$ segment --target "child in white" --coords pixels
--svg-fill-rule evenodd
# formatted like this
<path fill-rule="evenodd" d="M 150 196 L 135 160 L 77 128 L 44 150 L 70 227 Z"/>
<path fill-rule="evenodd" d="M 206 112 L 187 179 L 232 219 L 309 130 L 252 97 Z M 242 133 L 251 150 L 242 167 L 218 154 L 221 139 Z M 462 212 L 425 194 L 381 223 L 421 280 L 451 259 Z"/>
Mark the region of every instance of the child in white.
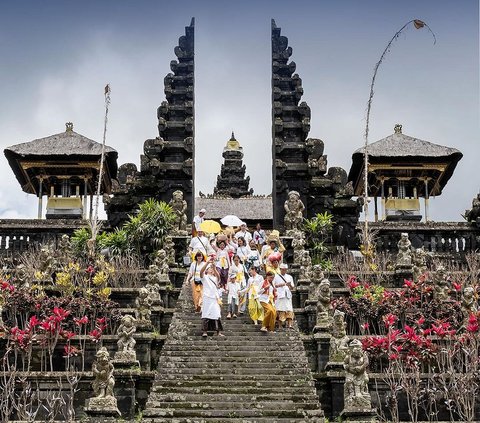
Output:
<path fill-rule="evenodd" d="M 236 281 L 236 276 L 231 274 L 228 281 L 227 286 L 228 295 L 227 299 L 228 309 L 227 319 L 230 319 L 233 315 L 233 319 L 237 317 L 239 298 L 240 283 Z"/>

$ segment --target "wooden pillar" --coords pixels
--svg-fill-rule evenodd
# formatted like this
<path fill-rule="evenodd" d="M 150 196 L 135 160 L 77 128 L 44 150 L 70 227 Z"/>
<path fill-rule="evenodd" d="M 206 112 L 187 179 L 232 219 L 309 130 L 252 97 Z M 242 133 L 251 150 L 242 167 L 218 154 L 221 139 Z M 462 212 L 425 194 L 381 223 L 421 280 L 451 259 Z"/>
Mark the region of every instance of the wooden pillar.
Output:
<path fill-rule="evenodd" d="M 88 199 L 88 188 L 87 177 L 85 177 L 84 180 L 84 186 L 83 211 L 82 215 L 83 219 L 87 219 L 87 215 Z"/>
<path fill-rule="evenodd" d="M 381 184 L 381 194 L 382 212 L 382 220 L 386 220 L 386 210 L 385 193 L 385 189 L 384 180 L 382 177 Z"/>
<path fill-rule="evenodd" d="M 41 219 L 42 217 L 42 210 L 43 206 L 42 202 L 43 198 L 43 177 L 39 177 L 39 184 L 38 203 L 38 219 Z"/>
<path fill-rule="evenodd" d="M 425 222 L 428 222 L 429 220 L 429 199 L 428 182 L 428 178 L 425 178 L 424 182 L 425 184 Z"/>

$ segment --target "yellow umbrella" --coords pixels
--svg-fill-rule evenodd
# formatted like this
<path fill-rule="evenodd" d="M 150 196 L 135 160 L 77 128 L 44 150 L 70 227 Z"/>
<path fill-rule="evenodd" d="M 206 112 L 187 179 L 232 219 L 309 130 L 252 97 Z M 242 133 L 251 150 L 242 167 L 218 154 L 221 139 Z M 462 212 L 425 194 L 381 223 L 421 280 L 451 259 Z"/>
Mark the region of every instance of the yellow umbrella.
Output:
<path fill-rule="evenodd" d="M 205 221 L 201 223 L 199 229 L 207 233 L 217 233 L 221 231 L 221 227 L 219 223 L 213 220 L 205 220 Z"/>

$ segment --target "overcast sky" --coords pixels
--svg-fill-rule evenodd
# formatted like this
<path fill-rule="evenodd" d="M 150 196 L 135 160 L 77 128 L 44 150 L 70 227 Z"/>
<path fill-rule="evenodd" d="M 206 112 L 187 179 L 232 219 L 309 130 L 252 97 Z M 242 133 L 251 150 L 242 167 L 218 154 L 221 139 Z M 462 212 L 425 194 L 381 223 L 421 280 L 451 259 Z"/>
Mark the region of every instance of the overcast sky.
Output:
<path fill-rule="evenodd" d="M 479 9 L 476 0 L 328 1 L 186 1 L 62 1 L 0 2 L 0 140 L 1 148 L 62 132 L 66 121 L 74 122 L 74 131 L 101 142 L 103 127 L 103 87 L 109 82 L 112 90 L 107 143 L 119 152 L 119 165 L 130 161 L 138 164 L 144 141 L 158 135 L 156 109 L 164 99 L 163 79 L 174 56 L 173 50 L 193 15 L 196 20 L 195 30 L 196 190 L 211 194 L 222 162 L 222 150 L 233 129 L 244 150 L 247 171 L 256 194 L 271 193 L 271 86 L 270 19 L 274 18 L 289 41 L 305 93 L 302 99 L 310 105 L 312 113 L 310 136 L 323 139 L 329 166 L 341 166 L 349 170 L 353 151 L 362 146 L 366 106 L 373 69 L 388 41 L 407 21 L 416 18 L 425 20 L 437 36 L 437 44 L 426 30 L 409 29 L 397 41 L 378 72 L 370 124 L 370 142 L 392 135 L 395 123 L 401 123 L 405 134 L 438 144 L 458 148 L 464 155 L 442 195 L 432 201 L 430 213 L 434 220 L 458 220 L 480 188 L 479 165 Z M 0 171 L 0 217 L 36 217 L 37 200 L 34 196 L 23 193 L 4 157 Z"/>

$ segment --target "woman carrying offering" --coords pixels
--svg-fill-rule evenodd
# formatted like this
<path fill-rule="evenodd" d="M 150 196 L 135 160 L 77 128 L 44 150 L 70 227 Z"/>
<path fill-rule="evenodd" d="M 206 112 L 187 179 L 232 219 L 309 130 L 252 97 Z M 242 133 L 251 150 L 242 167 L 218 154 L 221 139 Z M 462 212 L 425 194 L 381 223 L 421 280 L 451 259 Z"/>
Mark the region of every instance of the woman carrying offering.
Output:
<path fill-rule="evenodd" d="M 198 251 L 195 255 L 195 262 L 191 263 L 187 278 L 191 281 L 193 302 L 196 312 L 200 312 L 202 305 L 202 295 L 203 289 L 202 278 L 200 275 L 201 268 L 205 266 L 204 260 L 204 256 L 202 252 Z"/>
<path fill-rule="evenodd" d="M 221 332 L 223 329 L 221 321 L 221 298 L 218 289 L 219 274 L 215 267 L 214 259 L 210 258 L 206 264 L 200 271 L 200 276 L 202 279 L 203 286 L 202 307 L 202 337 L 208 337 L 207 330 L 215 330 L 218 336 L 224 336 Z"/>

